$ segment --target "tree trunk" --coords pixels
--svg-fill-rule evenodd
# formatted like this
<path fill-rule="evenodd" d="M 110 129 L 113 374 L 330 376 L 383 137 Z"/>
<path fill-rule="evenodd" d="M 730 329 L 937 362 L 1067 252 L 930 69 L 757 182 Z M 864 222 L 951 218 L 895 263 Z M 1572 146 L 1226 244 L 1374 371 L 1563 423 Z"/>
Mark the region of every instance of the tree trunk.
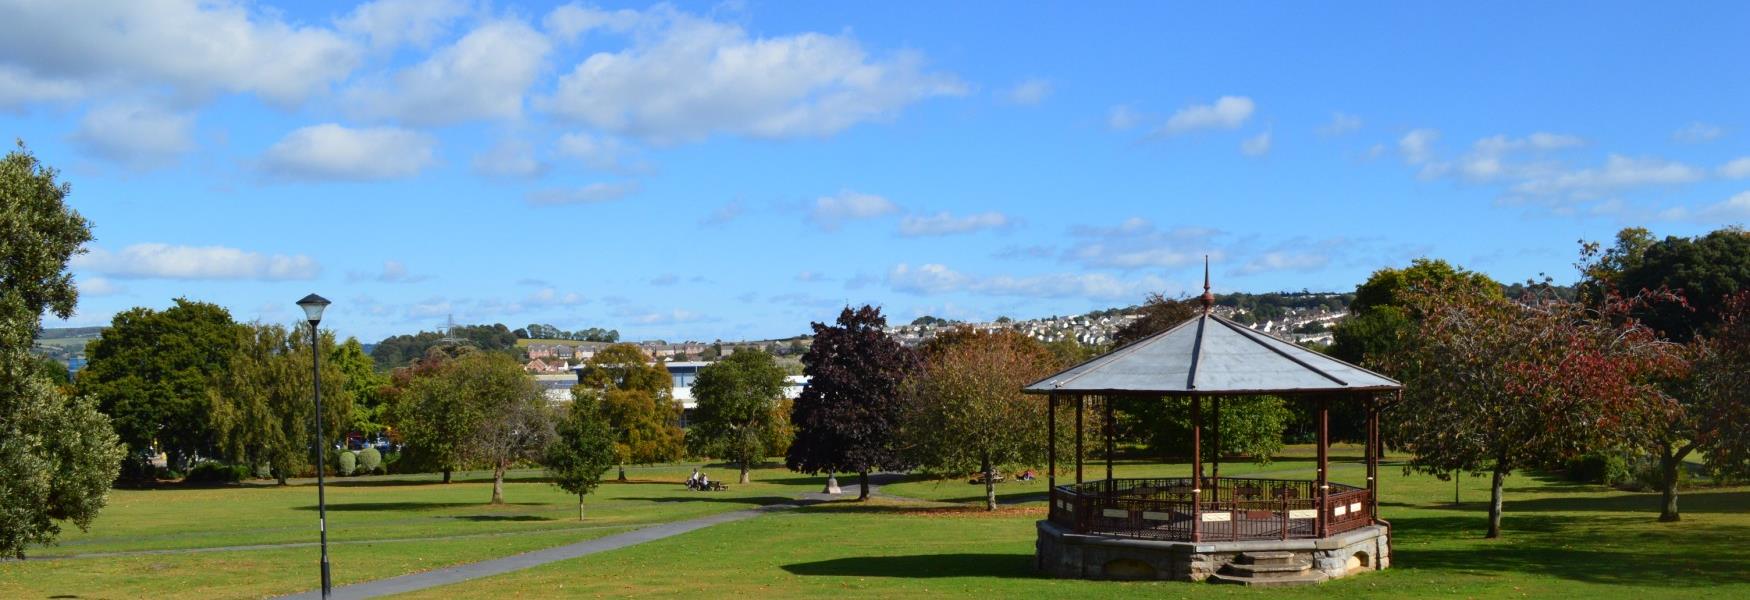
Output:
<path fill-rule="evenodd" d="M 1485 537 L 1489 539 L 1495 539 L 1501 537 L 1501 522 L 1503 510 L 1503 487 L 1506 474 L 1506 469 L 1503 463 L 1497 462 L 1493 472 L 1489 513 L 1489 524 L 1488 531 Z"/>
<path fill-rule="evenodd" d="M 623 464 L 618 466 L 618 481 L 622 482 L 626 482 L 627 478 Z"/>
<path fill-rule="evenodd" d="M 443 476 L 442 483 L 447 484 L 452 483 L 452 472 L 450 468 L 445 468 L 442 472 Z"/>
<path fill-rule="evenodd" d="M 869 475 L 867 471 L 859 471 L 860 487 L 860 494 L 857 501 L 866 501 L 870 496 L 870 488 Z"/>
<path fill-rule="evenodd" d="M 994 511 L 996 508 L 996 497 L 994 487 L 994 469 L 988 454 L 983 455 L 981 471 L 983 475 L 985 485 L 986 505 L 986 511 Z"/>
<path fill-rule="evenodd" d="M 579 518 L 580 522 L 584 520 L 584 494 L 579 492 L 578 496 Z"/>
<path fill-rule="evenodd" d="M 740 462 L 739 484 L 747 484 L 750 482 L 749 469 L 749 461 L 745 459 Z"/>
<path fill-rule="evenodd" d="M 1678 496 L 1678 480 L 1683 458 L 1692 450 L 1694 446 L 1687 446 L 1674 452 L 1668 444 L 1663 446 L 1660 460 L 1662 497 L 1660 522 L 1677 522 L 1681 519 L 1677 504 Z"/>
<path fill-rule="evenodd" d="M 503 493 L 503 480 L 506 469 L 507 461 L 501 460 L 494 464 L 494 477 L 491 504 L 497 505 L 504 504 Z"/>

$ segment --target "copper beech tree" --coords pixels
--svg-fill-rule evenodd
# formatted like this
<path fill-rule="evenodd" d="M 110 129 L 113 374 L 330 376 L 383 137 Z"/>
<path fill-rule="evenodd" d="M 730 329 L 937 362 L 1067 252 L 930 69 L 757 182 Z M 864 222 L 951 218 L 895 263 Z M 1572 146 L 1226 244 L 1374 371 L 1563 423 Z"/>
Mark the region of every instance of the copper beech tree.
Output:
<path fill-rule="evenodd" d="M 1412 454 L 1406 469 L 1441 475 L 1458 471 L 1492 475 L 1487 538 L 1501 536 L 1503 482 L 1513 471 L 1576 455 L 1589 449 L 1635 443 L 1675 410 L 1675 403 L 1656 382 L 1685 368 L 1676 347 L 1657 338 L 1652 331 L 1631 320 L 1610 319 L 1581 305 L 1534 297 L 1514 301 L 1461 286 L 1447 284 L 1413 290 L 1402 298 L 1416 325 L 1386 362 L 1388 369 L 1407 384 L 1403 401 L 1390 408 L 1390 440 Z"/>
<path fill-rule="evenodd" d="M 804 373 L 811 379 L 793 405 L 791 420 L 796 432 L 786 456 L 786 468 L 803 473 L 855 472 L 860 476 L 860 500 L 869 498 L 869 471 L 902 470 L 911 467 L 899 450 L 896 435 L 900 426 L 903 382 L 916 368 L 916 355 L 884 332 L 886 321 L 878 309 L 867 305 L 856 309 L 845 307 L 834 326 L 813 322 L 814 342 L 802 358 Z"/>

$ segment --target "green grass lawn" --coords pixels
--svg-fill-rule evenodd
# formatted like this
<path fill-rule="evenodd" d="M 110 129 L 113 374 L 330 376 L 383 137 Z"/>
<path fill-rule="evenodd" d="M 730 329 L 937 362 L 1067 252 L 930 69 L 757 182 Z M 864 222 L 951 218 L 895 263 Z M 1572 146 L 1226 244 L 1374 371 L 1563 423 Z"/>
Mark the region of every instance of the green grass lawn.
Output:
<path fill-rule="evenodd" d="M 1690 491 L 1682 500 L 1686 520 L 1675 524 L 1656 523 L 1657 494 L 1627 493 L 1524 474 L 1508 479 L 1505 539 L 1484 541 L 1486 478 L 1461 479 L 1462 505 L 1452 506 L 1453 483 L 1425 476 L 1405 476 L 1395 463 L 1382 469 L 1383 513 L 1394 524 L 1393 568 L 1311 587 L 1268 590 L 1173 582 L 1126 583 L 1043 579 L 1032 573 L 1033 523 L 1043 516 L 1043 503 L 1033 502 L 988 513 L 968 507 L 932 508 L 897 502 L 833 503 L 723 525 L 639 546 L 409 595 L 445 599 L 652 596 L 795 598 L 812 597 L 1045 597 L 1060 598 L 1239 596 L 1249 597 L 1640 598 L 1750 597 L 1750 487 Z M 887 485 L 889 494 L 944 500 L 977 500 L 983 488 L 961 482 L 918 481 Z M 1295 455 L 1263 467 L 1247 464 L 1224 465 L 1224 475 L 1253 472 L 1310 477 L 1310 466 Z M 1184 465 L 1120 467 L 1119 474 L 1184 473 Z M 1003 495 L 1021 498 L 1044 489 L 1043 484 L 1004 483 Z M 1337 481 L 1361 480 L 1361 465 L 1347 462 L 1332 466 Z"/>
<path fill-rule="evenodd" d="M 680 485 L 691 465 L 628 469 L 631 483 L 607 483 L 586 499 L 587 520 L 577 521 L 576 498 L 540 480 L 538 471 L 514 472 L 506 489 L 507 505 L 489 506 L 491 484 L 488 472 L 459 473 L 457 483 L 440 484 L 436 475 L 347 478 L 331 481 L 327 489 L 331 560 L 336 584 L 376 579 L 586 540 L 654 523 L 673 521 L 786 500 L 819 488 L 823 479 L 795 475 L 776 468 L 760 469 L 751 485 L 731 485 L 728 492 L 705 495 L 687 491 Z M 317 547 L 274 547 L 317 540 L 316 489 L 312 481 L 289 486 L 258 484 L 205 488 L 172 486 L 149 490 L 114 490 L 109 505 L 87 533 L 71 528 L 57 545 L 32 550 L 28 561 L 0 563 L 0 599 L 61 596 L 89 598 L 180 597 L 193 598 L 254 597 L 313 588 L 318 561 Z M 167 550 L 171 552 L 67 559 L 71 555 Z M 712 467 L 711 475 L 733 477 L 728 467 Z"/>

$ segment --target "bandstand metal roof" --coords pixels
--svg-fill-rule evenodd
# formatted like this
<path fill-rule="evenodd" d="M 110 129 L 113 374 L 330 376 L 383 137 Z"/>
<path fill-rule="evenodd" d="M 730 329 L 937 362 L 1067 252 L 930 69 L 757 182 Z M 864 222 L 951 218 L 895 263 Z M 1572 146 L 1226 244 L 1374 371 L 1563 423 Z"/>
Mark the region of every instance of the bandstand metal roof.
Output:
<path fill-rule="evenodd" d="M 1310 394 L 1399 390 L 1401 383 L 1374 372 L 1264 334 L 1214 314 L 1206 283 L 1203 313 L 1169 329 L 1026 386 L 1024 392 L 1038 394 L 1147 395 L 1181 396 L 1216 395 Z"/>

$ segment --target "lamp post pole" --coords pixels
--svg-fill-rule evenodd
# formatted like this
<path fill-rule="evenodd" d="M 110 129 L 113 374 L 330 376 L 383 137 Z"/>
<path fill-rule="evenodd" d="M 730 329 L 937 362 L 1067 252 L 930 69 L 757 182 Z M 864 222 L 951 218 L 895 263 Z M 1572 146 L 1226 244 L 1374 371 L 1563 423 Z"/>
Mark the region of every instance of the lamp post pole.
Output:
<path fill-rule="evenodd" d="M 296 303 L 305 310 L 311 333 L 312 371 L 315 395 L 315 425 L 318 455 L 317 460 L 319 522 L 321 556 L 320 560 L 321 598 L 328 599 L 331 594 L 331 575 L 326 533 L 325 500 L 325 465 L 327 448 L 322 426 L 323 418 L 320 379 L 320 342 L 318 326 L 324 309 L 330 302 L 314 293 Z"/>

